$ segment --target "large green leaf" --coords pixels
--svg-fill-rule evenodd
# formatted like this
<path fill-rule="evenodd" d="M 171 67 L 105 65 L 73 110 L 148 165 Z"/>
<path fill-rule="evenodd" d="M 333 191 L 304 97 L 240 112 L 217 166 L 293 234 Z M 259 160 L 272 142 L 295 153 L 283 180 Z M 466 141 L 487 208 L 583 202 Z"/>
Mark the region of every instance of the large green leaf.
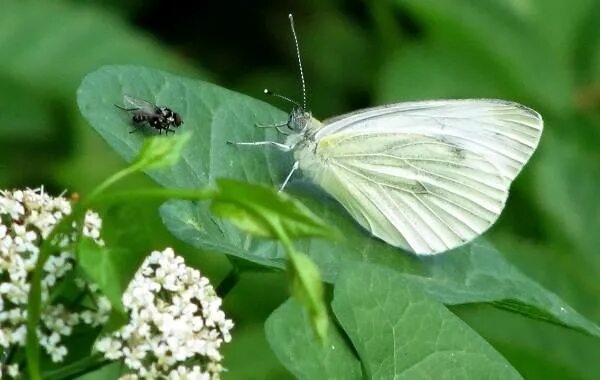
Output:
<path fill-rule="evenodd" d="M 221 348 L 221 352 L 224 358 L 222 365 L 226 368 L 227 372 L 223 377 L 228 380 L 245 380 L 249 379 L 280 380 L 293 380 L 294 378 L 279 362 L 269 346 L 265 337 L 263 323 L 255 323 L 244 326 L 239 326 L 236 321 L 235 335 L 232 341 Z M 244 314 L 245 319 L 249 314 Z"/>
<path fill-rule="evenodd" d="M 181 151 L 189 139 L 191 133 L 185 132 L 175 136 L 170 137 L 164 136 L 165 137 L 158 136 L 147 138 L 132 166 L 136 168 L 136 170 L 144 170 L 161 168 L 170 166 L 174 164 L 180 159 Z"/>
<path fill-rule="evenodd" d="M 268 149 L 228 146 L 225 141 L 252 141 L 277 139 L 276 134 L 254 126 L 256 122 L 264 123 L 285 120 L 285 114 L 262 102 L 201 81 L 183 78 L 159 71 L 130 66 L 108 66 L 88 75 L 79 89 L 79 105 L 82 112 L 92 125 L 120 155 L 131 162 L 145 138 L 142 134 L 129 134 L 129 119 L 113 106 L 124 94 L 134 95 L 171 107 L 182 114 L 185 123 L 182 129 L 192 131 L 191 141 L 184 149 L 181 161 L 168 169 L 153 171 L 150 175 L 162 185 L 176 187 L 198 187 L 214 184 L 217 177 L 229 177 L 278 186 L 291 165 L 291 160 L 281 153 Z M 334 226 L 343 233 L 344 239 L 332 241 L 306 239 L 297 243 L 298 250 L 307 253 L 318 266 L 325 281 L 333 281 L 342 267 L 347 263 L 372 262 L 405 273 L 446 304 L 481 302 L 493 302 L 502 307 L 528 315 L 575 328 L 600 337 L 599 329 L 577 313 L 559 298 L 522 274 L 497 251 L 482 239 L 448 253 L 434 257 L 416 257 L 371 237 L 353 221 L 341 207 L 313 186 L 299 186 L 297 182 L 288 189 L 297 194 L 328 224 Z M 211 217 L 207 205 L 190 202 L 172 202 L 162 207 L 163 221 L 175 235 L 194 246 L 223 252 L 268 266 L 285 268 L 285 254 L 276 243 L 252 238 L 231 225 Z"/>
<path fill-rule="evenodd" d="M 356 349 L 369 378 L 382 379 L 428 379 L 432 378 L 449 379 L 457 378 L 470 379 L 492 378 L 499 379 L 515 379 L 521 377 L 516 370 L 482 338 L 435 299 L 423 292 L 400 274 L 376 266 L 360 265 L 343 271 L 335 284 L 333 311 Z"/>
<path fill-rule="evenodd" d="M 328 329 L 326 345 L 322 345 L 312 330 L 308 316 L 304 308 L 292 300 L 289 300 L 272 313 L 267 320 L 265 326 L 268 341 L 280 361 L 299 379 L 362 379 L 362 373 L 359 361 L 354 355 L 351 349 L 340 333 L 333 328 Z"/>

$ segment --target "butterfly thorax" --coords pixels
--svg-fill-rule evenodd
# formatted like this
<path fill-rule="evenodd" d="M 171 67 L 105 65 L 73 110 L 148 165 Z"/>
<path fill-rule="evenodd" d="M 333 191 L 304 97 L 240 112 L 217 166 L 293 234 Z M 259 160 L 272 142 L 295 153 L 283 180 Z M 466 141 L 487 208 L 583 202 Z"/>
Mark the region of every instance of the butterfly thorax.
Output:
<path fill-rule="evenodd" d="M 292 129 L 291 124 L 290 127 L 293 131 L 286 140 L 286 145 L 292 147 L 295 160 L 299 162 L 301 170 L 306 171 L 311 177 L 316 179 L 320 177 L 320 169 L 323 166 L 318 164 L 322 161 L 317 154 L 317 142 L 315 138 L 315 133 L 322 127 L 322 123 L 318 120 L 312 117 L 311 113 L 296 108 L 290 115 L 289 123 L 295 123 L 296 129 Z"/>

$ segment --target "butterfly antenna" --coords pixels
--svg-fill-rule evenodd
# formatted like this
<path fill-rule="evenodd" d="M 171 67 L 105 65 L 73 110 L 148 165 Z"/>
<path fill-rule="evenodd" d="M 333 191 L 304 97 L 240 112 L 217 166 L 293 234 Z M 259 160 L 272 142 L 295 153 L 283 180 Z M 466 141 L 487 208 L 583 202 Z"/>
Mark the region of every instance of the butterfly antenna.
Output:
<path fill-rule="evenodd" d="M 293 16 L 290 12 L 289 17 L 291 29 L 295 44 L 300 75 L 302 90 L 303 105 L 302 109 L 305 110 L 307 109 L 307 103 L 306 88 L 303 70 L 300 52 L 298 40 L 295 29 Z"/>
<path fill-rule="evenodd" d="M 264 93 L 267 95 L 279 98 L 295 105 L 296 107 L 301 108 L 300 104 L 294 100 L 290 98 L 285 96 L 278 93 L 272 92 L 272 91 L 268 89 L 264 89 Z"/>

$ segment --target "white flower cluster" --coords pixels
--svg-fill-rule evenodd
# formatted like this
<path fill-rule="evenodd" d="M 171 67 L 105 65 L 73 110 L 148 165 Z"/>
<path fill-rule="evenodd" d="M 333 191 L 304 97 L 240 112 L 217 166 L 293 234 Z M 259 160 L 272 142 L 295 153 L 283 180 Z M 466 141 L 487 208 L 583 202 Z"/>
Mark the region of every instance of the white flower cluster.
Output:
<path fill-rule="evenodd" d="M 212 380 L 219 379 L 223 368 L 220 362 L 222 358 L 219 349 L 222 343 L 231 341 L 230 331 L 233 326 L 232 321 L 226 318 L 221 308 L 222 301 L 216 294 L 208 279 L 202 276 L 199 271 L 185 265 L 183 258 L 176 256 L 171 247 L 161 251 L 154 251 L 144 262 L 125 291 L 122 301 L 130 316 L 128 324 L 110 335 L 98 340 L 95 347 L 108 359 L 113 360 L 122 359 L 131 373 L 122 376 L 121 380 L 168 378 L 176 380 Z"/>
<path fill-rule="evenodd" d="M 71 212 L 71 203 L 64 197 L 51 197 L 40 188 L 12 191 L 0 191 L 0 349 L 5 353 L 25 344 L 28 294 L 30 287 L 31 274 L 36 264 L 42 242 L 51 232 L 54 227 L 63 217 Z M 55 363 L 61 361 L 67 353 L 67 349 L 61 342 L 62 338 L 71 334 L 75 326 L 81 323 L 96 326 L 106 322 L 111 308 L 108 299 L 100 295 L 96 288 L 87 284 L 71 273 L 74 263 L 73 248 L 73 234 L 58 236 L 58 248 L 46 262 L 43 268 L 42 289 L 42 303 L 47 304 L 42 311 L 41 323 L 37 331 L 40 344 Z M 94 307 L 84 310 L 71 310 L 66 306 L 58 302 L 48 302 L 56 296 L 55 289 L 62 281 L 73 281 L 81 294 L 86 294 L 95 301 Z M 83 234 L 103 244 L 100 238 L 101 218 L 95 213 L 88 210 L 82 229 Z M 0 374 L 9 378 L 15 377 L 19 367 L 12 365 L 0 365 Z"/>

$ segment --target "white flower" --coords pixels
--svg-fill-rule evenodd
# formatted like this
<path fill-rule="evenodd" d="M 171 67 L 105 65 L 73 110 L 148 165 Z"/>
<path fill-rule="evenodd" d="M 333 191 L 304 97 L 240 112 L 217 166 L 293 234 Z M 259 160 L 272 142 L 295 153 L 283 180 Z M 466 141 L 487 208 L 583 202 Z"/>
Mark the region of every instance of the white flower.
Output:
<path fill-rule="evenodd" d="M 98 214 L 92 211 L 88 211 L 85 216 L 83 230 L 83 235 L 89 237 L 93 239 L 99 239 L 100 235 L 100 231 L 102 226 L 102 221 Z"/>
<path fill-rule="evenodd" d="M 12 191 L 0 191 L 0 345 L 4 351 L 25 345 L 28 294 L 30 286 L 31 273 L 35 267 L 43 239 L 47 237 L 55 226 L 63 217 L 71 212 L 71 206 L 68 200 L 62 197 L 51 197 L 41 188 Z M 73 311 L 58 303 L 51 303 L 42 310 L 42 319 L 37 331 L 40 344 L 53 361 L 62 361 L 67 354 L 67 349 L 62 342 L 63 338 L 72 334 L 74 327 L 82 323 L 95 326 L 107 320 L 110 312 L 110 303 L 95 289 L 74 274 L 70 276 L 78 285 L 77 289 L 83 294 L 88 294 L 97 301 L 96 307 L 83 311 Z M 67 274 L 72 273 L 74 258 L 73 252 L 74 232 L 56 237 L 60 248 L 44 262 L 41 295 L 43 303 L 50 301 L 50 294 L 54 294 L 54 288 L 64 280 Z M 87 211 L 82 233 L 96 240 L 97 244 L 102 244 L 100 237 L 101 220 L 96 213 Z M 9 378 L 19 367 L 8 363 L 0 364 L 0 372 Z"/>
<path fill-rule="evenodd" d="M 96 347 L 99 351 L 103 352 L 106 358 L 111 360 L 120 359 L 123 355 L 121 350 L 122 346 L 118 340 L 111 339 L 106 337 L 99 339 L 96 343 Z"/>
<path fill-rule="evenodd" d="M 20 216 L 24 214 L 25 212 L 23 205 L 12 197 L 6 197 L 7 192 L 2 191 L 0 194 L 0 214 L 5 214 L 10 216 L 13 220 L 17 220 Z"/>
<path fill-rule="evenodd" d="M 185 265 L 183 258 L 176 256 L 172 249 L 168 248 L 163 251 L 154 251 L 147 257 L 129 285 L 122 298 L 123 303 L 130 316 L 129 322 L 119 330 L 98 340 L 94 347 L 108 359 L 122 359 L 130 371 L 120 379 L 148 379 L 161 378 L 194 380 L 199 379 L 218 380 L 222 371 L 220 348 L 222 343 L 231 340 L 230 330 L 234 325 L 220 309 L 222 303 L 207 279 L 201 276 L 200 272 Z"/>

